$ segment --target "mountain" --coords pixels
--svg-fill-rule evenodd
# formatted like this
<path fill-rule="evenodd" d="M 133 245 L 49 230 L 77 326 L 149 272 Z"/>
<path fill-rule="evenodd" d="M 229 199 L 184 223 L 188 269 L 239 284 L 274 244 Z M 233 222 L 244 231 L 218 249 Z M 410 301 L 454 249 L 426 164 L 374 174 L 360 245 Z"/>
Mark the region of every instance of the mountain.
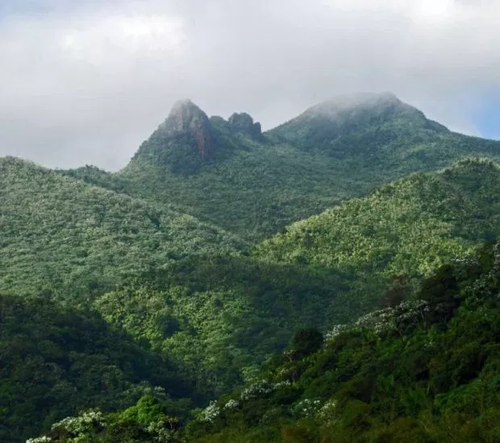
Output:
<path fill-rule="evenodd" d="M 349 198 L 364 195 L 381 185 L 414 172 L 432 170 L 447 166 L 464 157 L 479 156 L 500 160 L 500 142 L 484 140 L 453 133 L 441 125 L 426 118 L 422 112 L 402 102 L 390 94 L 339 97 L 313 107 L 300 116 L 264 134 L 249 114 L 235 113 L 227 121 L 220 117 L 209 117 L 189 100 L 177 103 L 167 119 L 140 148 L 128 166 L 107 181 L 130 195 L 176 205 L 184 211 L 253 241 L 259 240 L 278 231 L 288 224 L 318 213 Z M 97 176 L 81 170 L 81 178 Z"/>
<path fill-rule="evenodd" d="M 239 239 L 214 226 L 198 221 L 192 216 L 175 211 L 170 208 L 106 190 L 14 158 L 2 158 L 0 162 L 0 198 L 2 202 L 0 225 L 2 236 L 0 247 L 1 258 L 0 283 L 2 292 L 17 293 L 38 293 L 45 290 L 61 294 L 65 297 L 79 295 L 87 297 L 93 293 L 114 287 L 116 283 L 151 266 L 160 267 L 189 255 L 215 250 L 229 254 L 237 254 L 245 245 Z"/>
<path fill-rule="evenodd" d="M 264 264 L 245 256 L 248 245 L 233 235 L 165 205 L 157 204 L 105 189 L 17 159 L 0 159 L 0 196 L 2 203 L 0 226 L 3 234 L 1 244 L 0 294 L 38 295 L 74 308 L 84 307 L 100 313 L 104 319 L 133 338 L 176 364 L 178 373 L 195 385 L 194 393 L 204 397 L 216 395 L 243 382 L 247 373 L 275 352 L 285 348 L 294 330 L 314 323 L 327 325 L 334 318 L 341 322 L 360 310 L 355 304 L 343 302 L 333 289 L 342 287 L 337 271 L 318 272 L 301 266 Z M 105 179 L 97 168 L 86 169 Z"/>
<path fill-rule="evenodd" d="M 411 106 L 402 102 L 394 94 L 386 93 L 384 94 L 364 94 L 346 95 L 315 105 L 296 118 L 270 131 L 269 136 L 293 145 L 303 150 L 325 152 L 332 156 L 340 159 L 362 155 L 374 157 L 380 155 L 378 151 L 382 146 L 401 142 L 401 148 L 411 143 L 415 144 L 435 140 L 438 136 L 449 135 L 450 131 L 443 126 L 426 118 L 422 112 Z"/>
<path fill-rule="evenodd" d="M 301 263 L 316 267 L 331 268 L 351 275 L 358 288 L 356 296 L 365 298 L 366 305 L 371 305 L 370 299 L 380 302 L 381 292 L 392 280 L 399 284 L 403 279 L 410 288 L 423 277 L 428 276 L 438 267 L 454 258 L 467 254 L 480 242 L 493 240 L 500 235 L 499 223 L 500 211 L 500 172 L 498 164 L 488 160 L 469 159 L 461 161 L 439 173 L 420 173 L 384 186 L 367 197 L 350 200 L 321 214 L 293 224 L 283 232 L 263 242 L 255 248 L 254 255 L 273 263 Z"/>
<path fill-rule="evenodd" d="M 164 123 L 160 125 L 150 138 L 149 149 L 145 149 L 144 145 L 140 147 L 134 158 L 140 161 L 151 160 L 165 166 L 168 166 L 173 173 L 187 173 L 196 171 L 206 161 L 210 161 L 223 150 L 219 139 L 216 147 L 217 135 L 205 113 L 188 99 L 176 103 Z"/>
<path fill-rule="evenodd" d="M 186 379 L 194 380 L 198 391 L 207 396 L 219 394 L 251 377 L 257 367 L 274 353 L 283 350 L 296 330 L 313 326 L 324 330 L 386 304 L 391 305 L 403 299 L 412 299 L 423 280 L 445 262 L 470 255 L 480 242 L 493 239 L 499 234 L 500 200 L 500 169 L 490 160 L 464 160 L 439 173 L 419 173 L 383 187 L 367 197 L 351 200 L 322 214 L 292 225 L 285 231 L 255 246 L 249 256 L 206 254 L 190 256 L 156 270 L 152 269 L 135 280 L 97 297 L 93 305 L 107 321 L 126 331 L 138 340 L 147 340 L 155 350 L 173 359 Z"/>
<path fill-rule="evenodd" d="M 399 375 L 397 354 L 415 341 L 446 329 L 456 315 L 454 301 L 443 296 L 433 306 L 438 312 L 444 302 L 452 307 L 438 323 L 417 325 L 418 335 L 396 332 L 402 343 L 370 336 L 359 338 L 356 325 L 349 337 L 341 379 L 319 373 L 299 381 L 311 358 L 330 359 L 319 347 L 321 333 L 385 305 L 406 316 L 405 309 L 421 297 L 428 301 L 442 292 L 455 296 L 453 279 L 439 267 L 446 263 L 467 265 L 481 242 L 494 240 L 499 234 L 500 196 L 499 143 L 455 134 L 390 94 L 341 97 L 316 106 L 289 122 L 265 134 L 249 114 L 239 111 L 227 119 L 208 116 L 190 100 L 180 101 L 122 171 L 113 174 L 91 166 L 68 171 L 53 171 L 13 158 L 0 159 L 1 294 L 9 294 L 0 309 L 0 334 L 0 395 L 8 404 L 0 403 L 1 431 L 17 440 L 29 432 L 35 435 L 65 414 L 74 415 L 57 423 L 50 434 L 53 441 L 175 441 L 184 436 L 216 440 L 241 441 L 242 432 L 254 433 L 257 422 L 270 437 L 279 432 L 290 441 L 314 441 L 298 423 L 300 438 L 289 432 L 281 413 L 294 417 L 286 405 L 315 397 L 295 398 L 292 393 L 312 382 L 315 395 L 334 396 L 331 386 L 371 383 L 364 373 L 382 373 L 380 360 Z M 255 403 L 234 418 L 245 425 L 199 423 L 188 418 L 188 405 L 178 398 L 188 395 L 198 407 L 215 398 L 246 386 L 251 392 L 275 392 L 266 384 L 252 385 L 266 368 L 275 368 L 271 382 L 291 389 L 276 393 L 264 419 Z M 93 388 L 95 378 L 87 374 L 103 374 L 102 393 Z M 157 393 L 152 386 L 166 387 L 172 398 Z M 107 388 L 109 373 L 116 373 L 117 384 Z M 291 352 L 279 358 L 297 331 Z M 83 407 L 103 409 L 75 415 Z M 282 379 L 277 374 L 292 371 L 292 379 Z M 352 399 L 368 402 L 353 389 Z M 275 416 L 279 430 L 266 425 Z M 158 376 L 153 368 L 157 364 L 166 370 Z M 19 399 L 27 382 L 26 403 Z M 81 341 L 72 339 L 80 325 Z M 33 424 L 22 426 L 33 412 Z M 217 407 L 202 412 L 209 418 Z M 356 366 L 358 356 L 368 366 Z M 484 342 L 496 346 L 487 335 Z"/>

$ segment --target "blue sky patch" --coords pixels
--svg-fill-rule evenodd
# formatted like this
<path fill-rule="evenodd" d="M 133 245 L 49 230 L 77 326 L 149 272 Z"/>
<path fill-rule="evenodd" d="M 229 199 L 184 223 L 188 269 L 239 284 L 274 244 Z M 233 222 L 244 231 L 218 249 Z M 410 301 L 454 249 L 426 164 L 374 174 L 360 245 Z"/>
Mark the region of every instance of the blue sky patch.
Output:
<path fill-rule="evenodd" d="M 493 139 L 500 139 L 500 93 L 499 95 L 493 96 L 484 100 L 480 109 L 474 116 L 473 121 L 483 137 Z"/>

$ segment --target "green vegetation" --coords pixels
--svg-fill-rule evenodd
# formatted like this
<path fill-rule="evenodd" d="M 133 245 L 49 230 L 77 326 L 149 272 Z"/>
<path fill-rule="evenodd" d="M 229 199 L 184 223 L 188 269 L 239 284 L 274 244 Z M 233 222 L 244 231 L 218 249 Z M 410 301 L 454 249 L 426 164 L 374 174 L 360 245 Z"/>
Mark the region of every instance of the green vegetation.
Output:
<path fill-rule="evenodd" d="M 324 442 L 449 442 L 493 442 L 499 438 L 498 363 L 498 280 L 500 269 L 497 247 L 485 247 L 473 261 L 479 244 L 498 238 L 500 226 L 500 143 L 454 134 L 390 95 L 343 98 L 313 107 L 295 119 L 265 134 L 247 113 L 209 118 L 190 101 L 180 102 L 122 172 L 111 174 L 91 166 L 68 171 L 53 171 L 13 158 L 0 159 L 0 229 L 0 295 L 0 308 L 0 440 L 15 443 L 28 436 L 48 434 L 31 442 Z"/>
<path fill-rule="evenodd" d="M 497 245 L 484 248 L 477 259 L 470 259 L 444 266 L 422 285 L 417 301 L 408 302 L 370 314 L 350 325 L 338 326 L 328 334 L 323 348 L 313 353 L 300 353 L 293 349 L 274 360 L 262 375 L 262 380 L 211 404 L 187 430 L 188 442 L 216 442 L 339 442 L 425 442 L 434 443 L 457 442 L 494 442 L 500 438 L 500 392 L 499 388 L 500 342 L 500 249 Z"/>
<path fill-rule="evenodd" d="M 463 259 L 442 267 L 431 277 L 424 281 L 416 299 L 369 314 L 350 324 L 336 326 L 323 337 L 316 329 L 300 330 L 295 336 L 290 350 L 272 359 L 253 382 L 195 413 L 195 418 L 186 425 L 173 416 L 165 403 L 146 394 L 136 405 L 119 413 L 103 414 L 99 411 L 90 411 L 56 424 L 46 436 L 31 442 L 156 442 L 243 443 L 285 442 L 290 443 L 327 442 L 396 442 L 400 443 L 495 442 L 500 435 L 500 393 L 499 389 L 500 341 L 500 244 L 485 246 L 474 258 Z"/>
<path fill-rule="evenodd" d="M 192 386 L 178 375 L 178 370 L 172 361 L 141 347 L 122 331 L 114 330 L 95 312 L 64 308 L 42 297 L 30 298 L 14 296 L 0 296 L 0 441 L 7 443 L 16 442 L 50 429 L 51 424 L 88 407 L 97 406 L 105 411 L 132 406 L 143 394 L 152 393 L 168 405 L 178 414 L 186 414 L 191 402 L 180 398 L 194 398 Z"/>
<path fill-rule="evenodd" d="M 206 220 L 251 240 L 260 240 L 292 222 L 317 214 L 349 198 L 365 195 L 381 185 L 415 172 L 434 170 L 448 166 L 465 157 L 472 156 L 487 157 L 500 160 L 500 143 L 456 134 L 429 120 L 419 111 L 390 96 L 367 96 L 341 107 L 342 98 L 313 107 L 297 118 L 259 137 L 252 131 L 245 132 L 219 117 L 204 121 L 205 132 L 192 134 L 188 132 L 172 133 L 172 116 L 143 144 L 134 158 L 124 170 L 114 176 L 129 194 L 177 205 L 201 220 Z M 196 141 L 201 134 L 210 138 L 214 147 L 212 157 L 204 159 L 197 155 Z M 198 116 L 202 111 L 195 107 L 191 112 Z"/>
<path fill-rule="evenodd" d="M 324 272 L 299 265 L 274 265 L 239 257 L 205 257 L 201 256 L 181 261 L 163 270 L 146 273 L 140 278 L 96 299 L 94 306 L 108 322 L 126 331 L 138 340 L 147 341 L 153 349 L 175 360 L 185 378 L 196 381 L 197 392 L 211 398 L 239 385 L 253 376 L 259 365 L 274 353 L 283 350 L 296 330 L 314 325 L 326 328 L 334 322 L 346 321 L 364 309 L 362 305 L 345 297 L 347 286 L 342 282 L 343 276 L 330 270 Z"/>
<path fill-rule="evenodd" d="M 0 159 L 0 196 L 2 203 L 0 222 L 2 237 L 0 243 L 0 286 L 3 292 L 23 294 L 50 291 L 65 297 L 86 297 L 113 287 L 125 277 L 149 268 L 151 264 L 160 267 L 187 256 L 212 251 L 234 254 L 243 247 L 243 243 L 233 236 L 213 226 L 202 223 L 191 216 L 177 212 L 165 207 L 149 203 L 65 177 L 58 173 L 12 158 Z"/>
<path fill-rule="evenodd" d="M 181 424 L 180 418 L 167 414 L 173 409 L 163 401 L 159 400 L 150 394 L 146 394 L 134 405 L 125 410 L 112 413 L 104 413 L 98 409 L 82 411 L 78 416 L 66 418 L 53 424 L 48 435 L 36 438 L 28 439 L 28 443 L 72 442 L 89 443 L 137 443 L 141 442 L 148 443 L 154 442 L 171 443 L 178 441 L 178 430 Z"/>
<path fill-rule="evenodd" d="M 340 98 L 312 107 L 300 116 L 262 135 L 250 116 L 236 113 L 227 121 L 220 117 L 209 118 L 191 102 L 179 102 L 168 118 L 140 148 L 127 167 L 115 175 L 92 167 L 58 172 L 122 193 L 146 199 L 156 204 L 162 202 L 255 242 L 275 233 L 288 224 L 321 212 L 347 199 L 365 195 L 382 185 L 414 172 L 434 170 L 448 166 L 461 159 L 472 156 L 500 160 L 500 142 L 486 140 L 457 134 L 426 118 L 423 113 L 392 96 L 383 94 Z M 205 140 L 205 156 L 200 155 L 198 142 Z"/>
<path fill-rule="evenodd" d="M 319 104 L 310 108 L 296 118 L 270 131 L 269 135 L 275 139 L 283 141 L 306 151 L 323 152 L 340 160 L 350 157 L 356 157 L 363 162 L 374 160 L 388 162 L 390 155 L 398 154 L 409 155 L 408 149 L 411 145 L 420 146 L 430 143 L 450 134 L 447 128 L 426 118 L 422 112 L 402 102 L 391 94 L 361 94 L 343 96 Z M 431 155 L 438 156 L 443 154 L 443 147 L 441 146 Z"/>
<path fill-rule="evenodd" d="M 494 162 L 483 160 L 465 160 L 439 173 L 414 174 L 410 177 L 385 186 L 364 198 L 351 200 L 322 214 L 291 225 L 286 231 L 262 243 L 255 248 L 255 255 L 272 263 L 301 263 L 316 267 L 337 269 L 355 280 L 355 297 L 363 299 L 367 306 L 374 307 L 390 283 L 406 285 L 409 293 L 423 277 L 430 275 L 436 268 L 454 258 L 463 256 L 474 249 L 478 242 L 492 240 L 500 234 L 500 170 Z"/>

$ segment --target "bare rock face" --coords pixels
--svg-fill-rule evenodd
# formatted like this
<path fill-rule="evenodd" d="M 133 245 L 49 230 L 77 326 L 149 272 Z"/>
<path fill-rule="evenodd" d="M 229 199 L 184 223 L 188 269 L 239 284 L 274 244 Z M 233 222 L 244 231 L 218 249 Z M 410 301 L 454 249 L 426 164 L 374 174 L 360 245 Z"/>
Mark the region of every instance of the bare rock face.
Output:
<path fill-rule="evenodd" d="M 260 137 L 262 134 L 261 126 L 260 123 L 254 123 L 253 118 L 249 114 L 245 113 L 234 113 L 228 120 L 230 126 L 233 131 L 242 132 L 247 134 L 253 137 Z"/>
<path fill-rule="evenodd" d="M 211 128 L 211 124 L 206 114 L 197 106 L 189 100 L 183 100 L 176 103 L 173 107 L 166 121 L 160 126 L 161 130 L 167 131 L 169 135 L 173 136 L 185 134 L 194 140 L 198 152 L 202 158 L 207 159 L 211 158 L 215 153 L 215 145 L 212 134 Z"/>

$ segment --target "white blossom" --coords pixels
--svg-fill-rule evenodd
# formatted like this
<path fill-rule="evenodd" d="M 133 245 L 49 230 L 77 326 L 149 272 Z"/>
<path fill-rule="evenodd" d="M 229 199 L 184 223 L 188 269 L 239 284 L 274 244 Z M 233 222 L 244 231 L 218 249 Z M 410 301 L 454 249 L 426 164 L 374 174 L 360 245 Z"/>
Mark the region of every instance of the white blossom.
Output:
<path fill-rule="evenodd" d="M 81 436 L 87 432 L 92 431 L 95 426 L 105 426 L 105 420 L 101 411 L 97 410 L 84 411 L 79 417 L 68 417 L 52 425 L 51 429 L 53 430 L 62 429 L 77 437 Z"/>
<path fill-rule="evenodd" d="M 154 442 L 163 443 L 169 443 L 175 441 L 175 430 L 169 429 L 167 424 L 164 419 L 159 421 L 150 423 L 147 428 L 147 431 L 154 436 Z"/>
<path fill-rule="evenodd" d="M 373 330 L 375 333 L 380 334 L 392 330 L 396 330 L 400 324 L 407 320 L 421 317 L 424 313 L 429 312 L 430 308 L 428 302 L 421 300 L 415 301 L 407 301 L 400 303 L 397 307 L 383 309 L 374 311 L 359 318 L 355 323 L 351 324 L 336 325 L 326 336 L 327 340 L 332 340 L 341 333 L 345 331 L 364 329 Z"/>
<path fill-rule="evenodd" d="M 213 422 L 220 414 L 221 410 L 217 403 L 217 401 L 212 401 L 201 413 L 201 420 L 204 421 Z"/>
<path fill-rule="evenodd" d="M 316 418 L 324 423 L 331 423 L 337 411 L 337 404 L 335 400 L 331 399 L 325 403 L 318 411 L 316 415 Z"/>
<path fill-rule="evenodd" d="M 42 436 L 40 437 L 27 439 L 26 443 L 48 443 L 52 442 L 52 438 L 51 438 L 47 436 Z"/>
<path fill-rule="evenodd" d="M 224 409 L 227 410 L 236 409 L 238 406 L 239 408 L 239 402 L 233 399 L 231 399 L 224 405 Z"/>
<path fill-rule="evenodd" d="M 244 401 L 254 398 L 265 396 L 274 391 L 274 385 L 267 380 L 261 380 L 261 381 L 252 385 L 244 390 L 241 394 L 240 398 Z"/>
<path fill-rule="evenodd" d="M 321 406 L 321 400 L 315 399 L 304 399 L 299 402 L 292 407 L 292 412 L 295 416 L 303 418 L 312 418 L 317 413 Z"/>

